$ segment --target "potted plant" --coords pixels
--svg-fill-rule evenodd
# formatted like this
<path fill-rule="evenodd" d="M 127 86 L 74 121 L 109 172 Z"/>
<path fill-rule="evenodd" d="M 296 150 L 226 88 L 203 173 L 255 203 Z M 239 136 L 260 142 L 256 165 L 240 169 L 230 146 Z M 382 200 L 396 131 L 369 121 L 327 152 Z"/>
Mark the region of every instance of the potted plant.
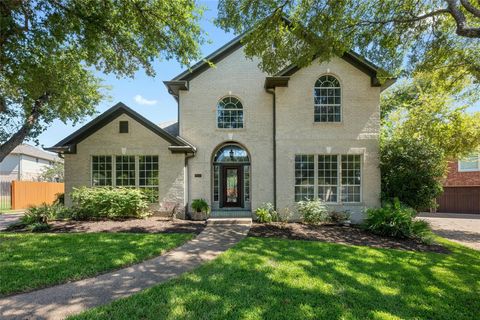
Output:
<path fill-rule="evenodd" d="M 194 210 L 191 215 L 193 220 L 205 220 L 208 218 L 209 210 L 209 206 L 207 202 L 203 199 L 194 199 L 191 205 L 193 210 Z"/>

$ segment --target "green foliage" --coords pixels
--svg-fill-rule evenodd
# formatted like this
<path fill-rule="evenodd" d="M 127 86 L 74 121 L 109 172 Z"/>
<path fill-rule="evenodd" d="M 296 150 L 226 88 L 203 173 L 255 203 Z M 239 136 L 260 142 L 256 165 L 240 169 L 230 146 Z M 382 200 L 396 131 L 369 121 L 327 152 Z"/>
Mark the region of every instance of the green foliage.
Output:
<path fill-rule="evenodd" d="M 46 232 L 50 230 L 50 225 L 47 223 L 35 223 L 28 225 L 26 229 L 32 232 Z"/>
<path fill-rule="evenodd" d="M 74 214 L 72 218 L 80 220 L 85 220 L 103 218 L 113 219 L 134 217 L 139 218 L 147 216 L 148 203 L 144 194 L 140 189 L 126 188 L 98 187 L 88 188 L 87 186 L 72 190 L 71 197 L 73 204 Z"/>
<path fill-rule="evenodd" d="M 55 161 L 53 165 L 45 167 L 42 171 L 39 177 L 40 182 L 41 181 L 52 182 L 63 182 L 64 180 L 64 163 L 59 161 Z"/>
<path fill-rule="evenodd" d="M 187 65 L 200 57 L 199 44 L 203 43 L 203 32 L 199 26 L 199 20 L 203 12 L 203 8 L 197 8 L 195 0 L 161 1 L 123 1 L 107 0 L 103 1 L 65 0 L 54 1 L 40 0 L 36 1 L 8 1 L 2 4 L 2 16 L 0 24 L 0 144 L 14 137 L 11 146 L 22 141 L 24 137 L 35 138 L 54 120 L 78 122 L 95 111 L 95 106 L 106 96 L 100 80 L 95 74 L 95 69 L 102 72 L 131 77 L 141 68 L 150 76 L 155 76 L 153 61 L 175 59 L 183 65 Z M 6 145 L 0 145 L 0 152 L 5 151 Z"/>
<path fill-rule="evenodd" d="M 57 193 L 55 196 L 54 204 L 63 205 L 65 204 L 65 193 Z"/>
<path fill-rule="evenodd" d="M 280 0 L 262 1 L 240 0 L 220 0 L 218 7 L 219 12 L 216 24 L 225 30 L 239 33 L 250 30 L 245 39 L 245 51 L 248 56 L 259 56 L 261 60 L 260 67 L 269 74 L 274 74 L 289 64 L 302 67 L 312 63 L 312 57 L 318 57 L 321 62 L 327 61 L 348 51 L 354 49 L 383 69 L 395 75 L 413 71 L 441 69 L 446 73 L 456 73 L 461 66 L 470 75 L 480 80 L 480 40 L 480 30 L 477 28 L 480 22 L 480 15 L 467 12 L 463 1 L 450 1 L 386 0 L 364 1 L 351 0 L 337 1 L 298 1 Z M 454 16 L 454 12 L 460 12 L 460 16 Z"/>
<path fill-rule="evenodd" d="M 57 211 L 57 206 L 53 205 L 49 205 L 44 203 L 43 205 L 31 207 L 27 209 L 24 215 L 21 219 L 23 223 L 28 225 L 36 223 L 46 224 L 50 221 L 55 219 Z"/>
<path fill-rule="evenodd" d="M 208 213 L 209 211 L 209 206 L 205 199 L 194 199 L 192 202 L 192 208 L 197 212 L 201 212 Z"/>
<path fill-rule="evenodd" d="M 384 201 L 391 201 L 396 197 L 403 203 L 418 210 L 427 209 L 435 206 L 435 199 L 443 190 L 441 181 L 446 169 L 446 163 L 443 152 L 438 148 L 424 140 L 414 139 L 406 137 L 402 137 L 398 139 L 391 139 L 383 140 L 381 144 L 380 167 L 381 173 L 382 197 Z"/>
<path fill-rule="evenodd" d="M 472 86 L 472 79 L 464 73 L 447 75 L 439 71 L 427 73 L 417 73 L 410 81 L 402 81 L 382 95 L 381 105 L 383 128 L 382 133 L 384 139 L 420 139 L 442 150 L 447 159 L 457 159 L 469 154 L 480 146 L 480 112 L 470 113 L 465 110 L 480 97 L 480 90 Z"/>
<path fill-rule="evenodd" d="M 272 203 L 263 203 L 260 207 L 255 210 L 256 218 L 257 216 L 257 221 L 261 223 L 268 223 L 272 222 L 277 221 L 279 220 L 279 216 L 277 212 L 276 212 Z"/>
<path fill-rule="evenodd" d="M 159 255 L 186 242 L 193 238 L 192 234 L 165 233 L 155 234 L 113 233 L 57 233 L 53 234 L 11 233 L 0 233 L 0 288 L 0 296 L 23 292 L 90 277 L 112 270 L 118 269 Z"/>
<path fill-rule="evenodd" d="M 303 218 L 304 222 L 310 224 L 314 224 L 314 225 L 330 221 L 330 217 L 328 211 L 328 210 L 324 202 L 318 199 L 316 200 L 311 200 L 301 201 L 297 203 L 299 213 Z"/>
<path fill-rule="evenodd" d="M 365 221 L 365 225 L 368 230 L 375 234 L 398 238 L 416 238 L 427 242 L 431 237 L 431 231 L 427 221 L 417 220 L 414 219 L 417 213 L 415 210 L 409 207 L 402 205 L 398 199 L 394 199 L 393 203 L 388 202 L 383 205 L 382 208 L 372 208 L 367 210 L 367 218 Z"/>

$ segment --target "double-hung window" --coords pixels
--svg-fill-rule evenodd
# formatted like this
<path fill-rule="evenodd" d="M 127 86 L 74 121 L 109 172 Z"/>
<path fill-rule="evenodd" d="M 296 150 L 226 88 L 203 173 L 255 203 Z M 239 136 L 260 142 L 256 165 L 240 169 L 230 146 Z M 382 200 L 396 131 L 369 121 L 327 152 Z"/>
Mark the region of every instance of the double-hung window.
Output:
<path fill-rule="evenodd" d="M 295 155 L 295 201 L 319 199 L 329 203 L 357 203 L 361 202 L 361 155 Z"/>

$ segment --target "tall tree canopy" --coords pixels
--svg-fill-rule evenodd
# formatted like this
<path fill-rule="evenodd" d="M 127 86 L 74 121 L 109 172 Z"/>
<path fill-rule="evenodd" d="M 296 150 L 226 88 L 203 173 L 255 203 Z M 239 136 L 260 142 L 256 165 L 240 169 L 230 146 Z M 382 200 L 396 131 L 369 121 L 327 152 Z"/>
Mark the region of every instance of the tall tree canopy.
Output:
<path fill-rule="evenodd" d="M 261 68 L 270 73 L 275 73 L 284 66 L 291 63 L 301 66 L 309 65 L 315 56 L 324 61 L 349 50 L 355 50 L 391 74 L 397 76 L 403 72 L 422 71 L 443 68 L 445 72 L 454 71 L 460 65 L 473 77 L 480 80 L 480 3 L 467 0 L 310 0 L 268 0 L 262 1 L 240 0 L 220 0 L 217 24 L 224 29 L 239 33 L 251 30 L 245 39 L 247 56 L 261 56 Z"/>
<path fill-rule="evenodd" d="M 55 119 L 75 122 L 86 116 L 94 113 L 96 104 L 105 96 L 100 80 L 92 73 L 95 69 L 120 76 L 132 76 L 142 67 L 150 77 L 155 74 L 152 64 L 155 59 L 175 59 L 185 66 L 199 57 L 199 46 L 203 40 L 203 33 L 199 26 L 199 19 L 202 13 L 195 0 L 157 1 L 140 0 L 128 1 L 104 0 L 1 0 L 0 5 L 0 161 L 26 138 L 34 138 Z"/>

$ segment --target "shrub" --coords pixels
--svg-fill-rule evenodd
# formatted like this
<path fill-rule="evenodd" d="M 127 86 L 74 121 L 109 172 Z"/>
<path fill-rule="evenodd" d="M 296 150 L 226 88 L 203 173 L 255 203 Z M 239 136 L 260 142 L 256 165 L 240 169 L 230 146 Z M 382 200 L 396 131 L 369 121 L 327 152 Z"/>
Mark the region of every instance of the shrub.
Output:
<path fill-rule="evenodd" d="M 394 199 L 393 203 L 385 203 L 382 208 L 370 209 L 367 210 L 367 218 L 365 222 L 365 225 L 368 230 L 375 234 L 399 238 L 417 238 L 423 240 L 427 240 L 431 234 L 430 228 L 427 222 L 419 220 L 415 220 L 416 212 L 414 209 L 401 204 L 398 199 Z"/>
<path fill-rule="evenodd" d="M 316 200 L 312 200 L 300 201 L 298 204 L 298 210 L 299 214 L 303 217 L 304 222 L 310 224 L 319 224 L 324 222 L 328 222 L 330 217 L 329 216 L 327 208 L 324 202 L 318 199 Z"/>
<path fill-rule="evenodd" d="M 193 209 L 197 212 L 201 212 L 208 213 L 209 211 L 209 206 L 205 199 L 194 199 L 191 204 L 192 208 Z"/>
<path fill-rule="evenodd" d="M 347 211 L 332 211 L 328 213 L 329 217 L 329 219 L 331 222 L 340 224 L 349 220 L 350 218 L 350 213 Z"/>
<path fill-rule="evenodd" d="M 48 205 L 45 203 L 39 206 L 30 207 L 25 213 L 21 220 L 23 224 L 29 225 L 38 224 L 48 224 L 48 222 L 52 220 L 70 218 L 73 214 L 71 209 L 67 208 L 62 205 L 56 204 Z"/>
<path fill-rule="evenodd" d="M 148 203 L 146 197 L 142 191 L 138 189 L 128 188 L 96 187 L 90 188 L 84 187 L 72 190 L 71 196 L 74 211 L 72 218 L 79 220 L 85 220 L 101 218 L 110 218 L 108 219 L 135 217 L 143 217 L 147 215 Z"/>
<path fill-rule="evenodd" d="M 273 204 L 269 203 L 263 203 L 260 207 L 256 209 L 255 213 L 257 217 L 257 221 L 261 223 L 268 223 L 274 221 L 278 221 L 278 215 L 274 208 Z"/>
<path fill-rule="evenodd" d="M 55 197 L 54 204 L 63 205 L 65 204 L 65 194 L 63 193 L 59 193 L 55 194 Z"/>
<path fill-rule="evenodd" d="M 417 139 L 396 138 L 382 141 L 380 162 L 382 189 L 382 197 L 383 201 L 392 202 L 395 197 L 407 205 L 418 210 L 424 210 L 435 206 L 435 199 L 443 190 L 440 178 L 444 175 L 446 168 L 446 164 L 442 150 L 425 141 Z"/>
<path fill-rule="evenodd" d="M 34 206 L 27 209 L 24 215 L 21 220 L 25 224 L 29 225 L 38 223 L 42 224 L 46 224 L 50 221 L 56 218 L 57 209 L 57 205 L 48 205 L 44 203 L 39 206 Z"/>

